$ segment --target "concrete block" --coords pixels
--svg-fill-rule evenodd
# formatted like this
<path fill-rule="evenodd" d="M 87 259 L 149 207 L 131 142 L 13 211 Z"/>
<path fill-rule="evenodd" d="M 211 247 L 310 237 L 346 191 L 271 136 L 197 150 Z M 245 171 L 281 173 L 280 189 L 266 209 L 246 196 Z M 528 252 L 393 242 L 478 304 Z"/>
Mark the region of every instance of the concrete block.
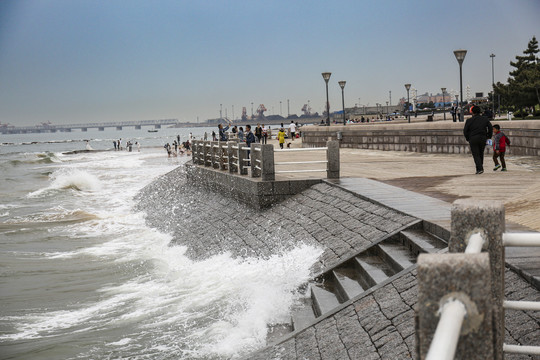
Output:
<path fill-rule="evenodd" d="M 418 359 L 425 359 L 439 320 L 439 310 L 444 303 L 451 299 L 457 299 L 463 302 L 468 312 L 462 326 L 455 357 L 457 359 L 495 359 L 493 324 L 490 285 L 489 258 L 487 254 L 423 254 L 418 257 L 417 279 L 418 283 L 418 301 L 416 311 L 416 354 Z"/>

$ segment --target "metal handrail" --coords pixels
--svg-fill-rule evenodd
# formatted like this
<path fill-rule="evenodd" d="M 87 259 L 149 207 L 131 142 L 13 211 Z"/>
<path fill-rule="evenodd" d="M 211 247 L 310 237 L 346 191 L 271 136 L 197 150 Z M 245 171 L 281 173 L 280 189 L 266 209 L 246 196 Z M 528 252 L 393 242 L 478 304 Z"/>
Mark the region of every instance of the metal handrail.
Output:
<path fill-rule="evenodd" d="M 308 161 L 290 162 L 276 162 L 273 164 L 278 165 L 284 165 L 301 164 L 319 163 L 328 163 L 328 161 L 326 160 L 317 160 L 313 161 Z"/>
<path fill-rule="evenodd" d="M 503 344 L 503 352 L 508 353 L 522 354 L 533 355 L 540 355 L 540 346 L 533 346 L 519 345 Z"/>
<path fill-rule="evenodd" d="M 288 152 L 307 151 L 317 151 L 328 150 L 328 147 L 319 147 L 315 148 L 301 148 L 283 149 L 275 149 L 274 152 Z"/>
<path fill-rule="evenodd" d="M 540 234 L 536 233 L 503 233 L 503 246 L 520 247 L 540 247 Z"/>
<path fill-rule="evenodd" d="M 483 244 L 484 244 L 485 240 L 482 234 L 478 232 L 471 235 L 468 240 L 468 244 L 464 252 L 470 254 L 476 254 L 481 253 Z"/>
<path fill-rule="evenodd" d="M 275 171 L 276 175 L 278 173 L 296 173 L 313 172 L 325 172 L 328 170 L 326 169 L 311 169 L 307 170 L 287 170 Z"/>
<path fill-rule="evenodd" d="M 505 309 L 514 310 L 535 311 L 540 311 L 540 302 L 530 301 L 512 301 L 506 300 L 503 302 L 503 306 Z"/>
<path fill-rule="evenodd" d="M 440 318 L 425 360 L 453 360 L 455 354 L 460 334 L 462 324 L 467 313 L 465 306 L 462 302 L 456 299 L 452 299 L 442 305 L 440 312 Z"/>

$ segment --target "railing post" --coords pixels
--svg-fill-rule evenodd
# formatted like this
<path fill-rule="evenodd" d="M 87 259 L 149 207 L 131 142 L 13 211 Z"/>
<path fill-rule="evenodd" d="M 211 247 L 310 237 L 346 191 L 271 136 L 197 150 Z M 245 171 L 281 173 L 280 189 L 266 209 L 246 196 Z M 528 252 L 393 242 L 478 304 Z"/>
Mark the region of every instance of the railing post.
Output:
<path fill-rule="evenodd" d="M 228 141 L 227 144 L 228 148 L 227 149 L 227 153 L 229 168 L 229 172 L 234 173 L 234 172 L 238 173 L 239 164 L 235 166 L 235 161 L 234 157 L 236 156 L 236 152 L 233 148 L 233 146 L 239 146 L 239 144 L 237 140 L 233 141 Z"/>
<path fill-rule="evenodd" d="M 222 170 L 226 170 L 228 165 L 225 161 L 226 156 L 226 152 L 224 149 L 226 142 L 219 141 L 218 144 L 218 149 L 217 154 L 219 158 L 219 169 Z"/>
<path fill-rule="evenodd" d="M 216 146 L 219 144 L 219 141 L 216 142 L 212 141 L 211 144 L 211 152 L 210 150 L 211 158 L 211 162 L 212 168 L 219 168 L 218 149 Z"/>
<path fill-rule="evenodd" d="M 261 176 L 261 172 L 259 168 L 261 164 L 260 165 L 261 156 L 260 151 L 256 151 L 261 149 L 260 148 L 260 144 L 254 143 L 253 142 L 250 146 L 251 150 L 250 151 L 251 175 L 252 179 L 254 177 L 259 177 Z"/>
<path fill-rule="evenodd" d="M 203 144 L 203 156 L 204 166 L 210 166 L 211 163 L 210 163 L 208 158 L 211 153 L 211 142 L 209 141 L 204 141 Z"/>
<path fill-rule="evenodd" d="M 261 147 L 261 176 L 263 181 L 274 181 L 275 179 L 274 153 L 274 146 L 271 144 L 262 144 Z"/>
<path fill-rule="evenodd" d="M 484 247 L 489 253 L 491 276 L 491 286 L 493 313 L 494 339 L 495 359 L 503 359 L 503 346 L 505 334 L 504 323 L 504 310 L 503 306 L 504 296 L 504 284 L 505 258 L 502 237 L 505 230 L 505 219 L 504 206 L 502 202 L 464 199 L 454 201 L 451 212 L 451 234 L 449 242 L 449 252 L 463 252 L 467 245 L 468 238 L 475 232 L 481 232 L 485 240 Z"/>
<path fill-rule="evenodd" d="M 243 149 L 244 148 L 246 144 L 242 142 L 238 142 L 238 155 L 239 174 L 242 175 L 247 175 L 248 173 L 247 165 L 245 160 L 249 157 L 247 155 L 247 150 Z"/>
<path fill-rule="evenodd" d="M 340 175 L 340 164 L 339 141 L 335 140 L 330 140 L 332 141 L 327 141 L 327 179 L 339 179 Z"/>
<path fill-rule="evenodd" d="M 437 335 L 436 340 L 455 338 L 456 334 L 442 334 L 438 331 L 444 331 L 444 324 L 441 324 L 442 328 L 438 329 L 440 317 L 440 310 L 451 301 L 460 301 L 465 307 L 466 311 L 455 350 L 455 359 L 494 359 L 492 312 L 490 281 L 490 267 L 488 253 L 479 254 L 421 254 L 418 258 L 417 264 L 418 298 L 415 321 L 416 325 L 416 358 L 425 360 L 429 352 L 429 359 L 453 359 L 448 348 L 430 348 L 436 329 Z M 434 345 L 442 343 L 435 341 Z"/>

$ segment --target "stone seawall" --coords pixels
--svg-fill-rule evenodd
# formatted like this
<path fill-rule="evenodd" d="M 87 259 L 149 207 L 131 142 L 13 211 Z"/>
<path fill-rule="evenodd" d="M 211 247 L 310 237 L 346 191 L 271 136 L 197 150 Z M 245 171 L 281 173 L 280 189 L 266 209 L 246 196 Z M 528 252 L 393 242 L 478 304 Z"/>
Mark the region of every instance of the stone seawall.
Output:
<path fill-rule="evenodd" d="M 319 126 L 302 127 L 303 145 L 310 147 L 324 146 L 328 140 L 338 139 L 338 133 L 341 133 L 340 147 L 379 150 L 437 153 L 470 153 L 470 148 L 463 135 L 463 129 L 464 123 L 442 122 L 401 124 L 393 123 L 378 123 L 343 125 L 334 125 L 329 127 Z M 501 130 L 512 140 L 507 152 L 513 155 L 540 156 L 540 121 L 536 120 L 504 122 L 492 122 L 501 125 Z M 486 147 L 487 154 L 492 152 L 491 147 Z"/>

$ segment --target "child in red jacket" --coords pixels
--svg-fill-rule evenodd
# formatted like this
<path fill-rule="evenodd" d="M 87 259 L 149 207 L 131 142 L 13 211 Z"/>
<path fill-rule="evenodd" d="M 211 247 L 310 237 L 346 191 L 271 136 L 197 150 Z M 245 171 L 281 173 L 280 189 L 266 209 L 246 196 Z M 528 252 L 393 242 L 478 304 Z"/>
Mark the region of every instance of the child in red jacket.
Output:
<path fill-rule="evenodd" d="M 507 171 L 504 157 L 506 149 L 506 145 L 510 144 L 509 138 L 501 131 L 499 125 L 493 125 L 493 131 L 494 135 L 493 142 L 493 158 L 495 165 L 493 171 L 495 171 L 502 167 L 501 171 Z M 500 158 L 501 163 L 500 165 L 497 158 Z"/>

